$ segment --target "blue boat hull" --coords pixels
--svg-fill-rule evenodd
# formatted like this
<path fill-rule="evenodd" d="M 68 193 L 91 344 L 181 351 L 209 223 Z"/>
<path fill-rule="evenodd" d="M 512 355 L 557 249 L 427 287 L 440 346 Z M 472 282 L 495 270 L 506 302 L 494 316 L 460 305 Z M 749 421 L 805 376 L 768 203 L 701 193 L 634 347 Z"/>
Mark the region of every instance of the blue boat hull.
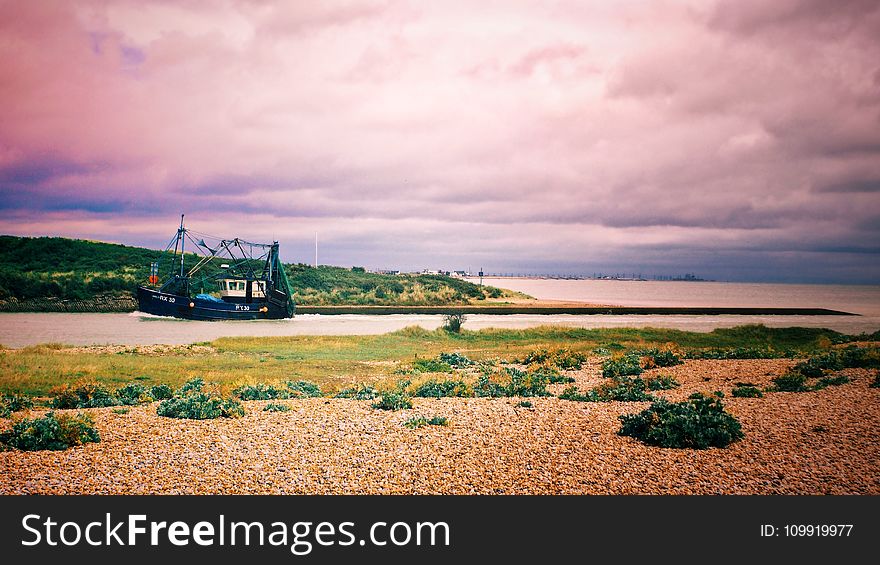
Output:
<path fill-rule="evenodd" d="M 291 303 L 289 310 L 287 304 L 278 304 L 268 300 L 256 301 L 249 303 L 239 303 L 221 302 L 166 293 L 142 287 L 138 287 L 137 294 L 139 311 L 153 315 L 174 317 L 185 319 L 210 321 L 217 320 L 242 320 L 283 319 L 293 317 L 293 307 Z"/>

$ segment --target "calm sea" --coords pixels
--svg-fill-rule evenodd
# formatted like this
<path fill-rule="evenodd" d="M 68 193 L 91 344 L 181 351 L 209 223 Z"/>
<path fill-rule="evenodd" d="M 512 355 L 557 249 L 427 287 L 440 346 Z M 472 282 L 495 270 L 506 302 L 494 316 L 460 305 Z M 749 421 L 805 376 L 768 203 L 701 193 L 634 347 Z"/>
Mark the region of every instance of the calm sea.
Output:
<path fill-rule="evenodd" d="M 848 334 L 880 331 L 880 286 L 746 284 L 740 283 L 505 279 L 483 279 L 486 284 L 521 291 L 541 299 L 629 306 L 803 307 L 819 307 L 856 313 L 860 316 L 725 316 L 557 315 L 469 315 L 464 328 L 473 329 L 489 327 L 521 328 L 552 324 L 574 327 L 663 327 L 705 332 L 716 328 L 756 323 L 777 327 L 796 326 L 831 328 Z M 434 315 L 393 315 L 389 316 L 347 315 L 336 316 L 300 315 L 291 320 L 238 322 L 197 322 L 135 314 L 1 313 L 0 317 L 0 344 L 9 347 L 19 347 L 41 343 L 57 342 L 75 345 L 106 344 L 184 344 L 211 340 L 225 336 L 344 335 L 384 333 L 412 325 L 433 329 L 441 325 L 443 317 Z"/>

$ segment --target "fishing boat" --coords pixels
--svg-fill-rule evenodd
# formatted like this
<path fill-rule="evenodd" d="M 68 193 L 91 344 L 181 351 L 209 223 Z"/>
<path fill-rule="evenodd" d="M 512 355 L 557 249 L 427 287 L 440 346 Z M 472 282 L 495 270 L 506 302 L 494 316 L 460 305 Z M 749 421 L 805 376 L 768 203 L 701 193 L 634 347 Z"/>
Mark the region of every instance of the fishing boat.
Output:
<path fill-rule="evenodd" d="M 245 320 L 293 318 L 295 308 L 290 285 L 280 259 L 278 242 L 268 243 L 255 243 L 238 238 L 223 239 L 196 232 L 185 227 L 183 214 L 176 234 L 162 253 L 160 260 L 151 264 L 149 284 L 137 288 L 138 311 L 149 314 L 195 320 Z M 191 266 L 187 266 L 185 249 L 188 241 L 198 252 L 190 254 Z M 214 240 L 211 245 L 205 239 Z"/>

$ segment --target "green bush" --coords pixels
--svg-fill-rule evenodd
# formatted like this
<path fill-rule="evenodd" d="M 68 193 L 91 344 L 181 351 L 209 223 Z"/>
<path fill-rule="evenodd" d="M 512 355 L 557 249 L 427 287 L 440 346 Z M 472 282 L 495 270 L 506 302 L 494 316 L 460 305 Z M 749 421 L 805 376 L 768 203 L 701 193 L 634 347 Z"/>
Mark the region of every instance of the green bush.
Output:
<path fill-rule="evenodd" d="M 153 398 L 148 394 L 146 388 L 141 383 L 130 383 L 116 390 L 115 394 L 120 404 L 129 406 L 142 404 L 152 402 Z"/>
<path fill-rule="evenodd" d="M 507 391 L 507 387 L 493 380 L 492 379 L 489 374 L 484 374 L 479 377 L 474 386 L 475 397 L 488 397 L 495 398 L 508 396 Z"/>
<path fill-rule="evenodd" d="M 559 399 L 582 402 L 609 402 L 613 401 L 626 402 L 633 402 L 653 400 L 655 398 L 646 392 L 647 383 L 639 377 L 630 377 L 623 376 L 612 379 L 610 383 L 604 383 L 581 394 L 575 385 L 567 388 L 559 395 Z"/>
<path fill-rule="evenodd" d="M 776 350 L 770 347 L 731 347 L 729 348 L 711 348 L 689 351 L 685 357 L 692 359 L 716 359 L 720 360 L 733 359 L 771 359 L 793 357 L 798 354 L 790 350 Z"/>
<path fill-rule="evenodd" d="M 441 360 L 429 359 L 416 359 L 412 364 L 413 370 L 416 372 L 423 372 L 451 373 L 452 369 L 451 365 Z"/>
<path fill-rule="evenodd" d="M 648 389 L 653 391 L 664 390 L 669 390 L 680 387 L 680 385 L 674 377 L 661 375 L 656 377 L 647 379 L 646 382 Z"/>
<path fill-rule="evenodd" d="M 414 429 L 430 425 L 439 426 L 448 426 L 448 419 L 445 417 L 440 417 L 436 416 L 429 419 L 422 416 L 416 416 L 406 420 L 403 424 L 406 428 Z"/>
<path fill-rule="evenodd" d="M 295 398 L 308 397 L 319 397 L 323 395 L 318 385 L 309 381 L 298 380 L 300 381 L 286 381 L 285 385 L 286 385 L 289 397 Z"/>
<path fill-rule="evenodd" d="M 250 385 L 242 385 L 233 390 L 232 394 L 244 401 L 285 399 L 289 397 L 287 390 L 282 388 L 277 388 L 273 385 L 261 383 Z"/>
<path fill-rule="evenodd" d="M 555 350 L 551 350 L 546 348 L 539 348 L 527 354 L 521 362 L 526 365 L 551 365 L 564 370 L 576 370 L 581 369 L 583 365 L 589 358 L 586 354 L 579 352 L 575 352 L 564 348 Z"/>
<path fill-rule="evenodd" d="M 516 404 L 517 407 L 526 408 L 532 408 L 533 406 L 532 402 L 525 400 L 521 401 Z"/>
<path fill-rule="evenodd" d="M 539 371 L 533 372 L 528 372 L 510 367 L 504 368 L 510 377 L 510 382 L 507 388 L 507 392 L 506 396 L 529 397 L 547 396 L 551 394 L 546 390 L 549 380 L 547 376 Z"/>
<path fill-rule="evenodd" d="M 474 396 L 474 392 L 468 384 L 461 380 L 432 380 L 425 381 L 425 382 L 418 386 L 413 395 L 417 397 L 431 397 L 435 398 L 446 397 L 470 397 Z"/>
<path fill-rule="evenodd" d="M 33 408 L 34 404 L 32 399 L 26 396 L 13 393 L 9 394 L 0 395 L 0 417 L 5 418 L 9 417 L 14 412 Z"/>
<path fill-rule="evenodd" d="M 282 404 L 274 403 L 269 403 L 264 406 L 263 411 L 282 412 L 287 412 L 291 410 L 290 406 Z"/>
<path fill-rule="evenodd" d="M 793 367 L 791 372 L 803 375 L 808 378 L 821 378 L 828 372 L 849 368 L 880 368 L 880 357 L 876 348 L 869 348 L 849 347 L 844 349 L 830 351 L 824 354 L 812 357 L 805 361 L 797 364 Z"/>
<path fill-rule="evenodd" d="M 107 388 L 100 384 L 96 383 L 80 383 L 73 385 L 66 384 L 53 389 L 54 397 L 52 402 L 52 406 L 58 409 L 91 408 L 113 406 L 118 405 L 119 401 Z"/>
<path fill-rule="evenodd" d="M 201 420 L 208 419 L 213 419 L 221 417 L 232 418 L 242 417 L 245 413 L 244 408 L 238 400 L 231 398 L 225 399 L 218 396 L 212 396 L 203 392 L 190 392 L 182 396 L 178 396 L 162 401 L 157 408 L 157 414 L 164 417 Z"/>
<path fill-rule="evenodd" d="M 56 416 L 52 411 L 40 418 L 32 419 L 24 419 L 15 423 L 10 431 L 0 433 L 0 442 L 8 447 L 25 451 L 52 450 L 63 450 L 70 447 L 92 442 L 100 442 L 100 436 L 90 415 L 79 413 L 75 415 L 64 414 Z"/>
<path fill-rule="evenodd" d="M 816 385 L 813 386 L 814 390 L 820 390 L 829 386 L 838 386 L 844 384 L 851 382 L 850 381 L 849 377 L 842 375 L 832 376 L 823 377 L 819 379 Z"/>
<path fill-rule="evenodd" d="M 802 392 L 809 391 L 811 387 L 807 386 L 807 377 L 801 374 L 795 373 L 787 373 L 773 378 L 772 381 L 774 383 L 770 390 L 777 392 Z"/>
<path fill-rule="evenodd" d="M 440 353 L 438 357 L 438 361 L 445 363 L 454 368 L 464 368 L 472 365 L 475 363 L 467 357 L 458 353 Z"/>
<path fill-rule="evenodd" d="M 463 313 L 451 313 L 444 315 L 444 321 L 442 327 L 445 330 L 450 333 L 460 333 L 463 325 L 467 318 Z"/>
<path fill-rule="evenodd" d="M 699 395 L 683 402 L 672 403 L 664 399 L 657 400 L 647 409 L 637 414 L 619 416 L 622 424 L 619 434 L 636 438 L 649 445 L 671 448 L 684 448 L 703 449 L 711 447 L 723 448 L 735 441 L 744 437 L 740 423 L 731 415 L 725 411 L 722 402 L 717 398 Z"/>
<path fill-rule="evenodd" d="M 875 374 L 874 378 L 869 385 L 869 387 L 874 388 L 880 388 L 880 371 L 879 371 Z"/>
<path fill-rule="evenodd" d="M 647 358 L 646 359 L 643 368 L 647 369 L 655 367 L 669 367 L 684 363 L 674 351 L 668 350 L 648 349 L 636 353 Z"/>
<path fill-rule="evenodd" d="M 160 384 L 152 387 L 150 391 L 150 396 L 155 400 L 163 400 L 171 398 L 173 395 L 173 391 L 169 385 L 165 384 Z"/>
<path fill-rule="evenodd" d="M 363 384 L 360 384 L 353 387 L 344 389 L 338 392 L 335 396 L 337 398 L 348 398 L 358 400 L 373 400 L 379 395 L 375 388 L 371 386 Z"/>
<path fill-rule="evenodd" d="M 203 379 L 199 377 L 196 377 L 189 380 L 179 389 L 178 394 L 183 396 L 192 392 L 202 392 L 205 383 Z"/>
<path fill-rule="evenodd" d="M 742 398 L 759 398 L 763 397 L 763 393 L 757 387 L 753 386 L 738 386 L 732 389 L 732 396 Z"/>
<path fill-rule="evenodd" d="M 603 376 L 607 378 L 614 378 L 622 376 L 636 376 L 642 373 L 641 361 L 638 355 L 631 353 L 620 357 L 612 358 L 605 360 L 602 366 L 603 372 Z"/>
<path fill-rule="evenodd" d="M 380 397 L 378 401 L 373 403 L 372 407 L 376 409 L 389 410 L 393 411 L 412 408 L 412 403 L 410 398 L 403 394 L 398 392 L 385 392 Z"/>
<path fill-rule="evenodd" d="M 130 412 L 130 408 L 125 407 L 127 408 L 115 408 L 111 410 L 114 414 L 122 415 L 127 414 Z"/>

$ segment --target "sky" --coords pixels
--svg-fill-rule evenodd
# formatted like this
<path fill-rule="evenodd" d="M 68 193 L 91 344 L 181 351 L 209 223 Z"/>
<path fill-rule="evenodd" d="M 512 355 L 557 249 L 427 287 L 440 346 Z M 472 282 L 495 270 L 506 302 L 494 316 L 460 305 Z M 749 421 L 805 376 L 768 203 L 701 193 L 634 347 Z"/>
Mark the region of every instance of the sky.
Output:
<path fill-rule="evenodd" d="M 719 280 L 880 283 L 880 2 L 855 0 L 603 1 L 290 2 L 266 0 L 0 1 L 0 234 L 77 237 L 160 248 L 172 237 L 183 212 L 188 226 L 201 232 L 258 241 L 279 240 L 285 261 L 311 263 L 317 232 L 320 264 L 402 269 L 464 269 L 500 273 L 632 273 L 672 275 L 686 273 Z"/>

